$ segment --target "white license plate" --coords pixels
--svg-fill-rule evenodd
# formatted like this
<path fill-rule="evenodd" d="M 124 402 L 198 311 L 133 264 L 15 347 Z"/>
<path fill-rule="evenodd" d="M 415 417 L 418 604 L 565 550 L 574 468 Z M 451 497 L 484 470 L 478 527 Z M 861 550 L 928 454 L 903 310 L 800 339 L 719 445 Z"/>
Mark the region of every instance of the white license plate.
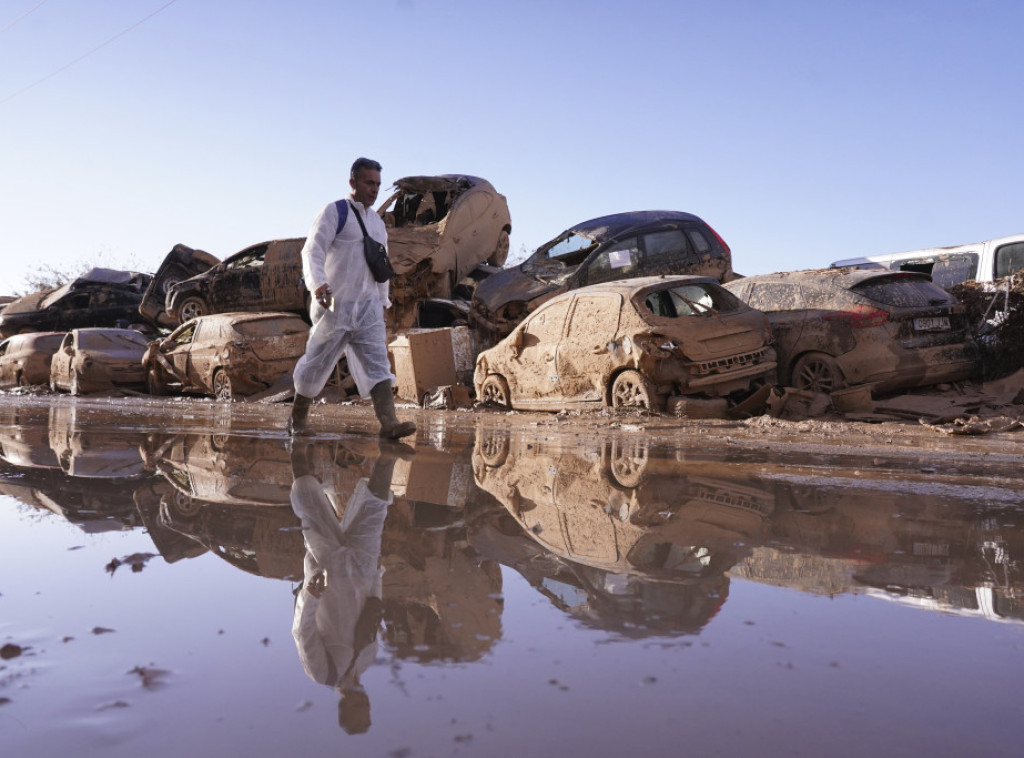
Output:
<path fill-rule="evenodd" d="M 950 322 L 948 317 L 923 317 L 914 319 L 914 327 L 916 331 L 946 331 L 950 330 Z"/>

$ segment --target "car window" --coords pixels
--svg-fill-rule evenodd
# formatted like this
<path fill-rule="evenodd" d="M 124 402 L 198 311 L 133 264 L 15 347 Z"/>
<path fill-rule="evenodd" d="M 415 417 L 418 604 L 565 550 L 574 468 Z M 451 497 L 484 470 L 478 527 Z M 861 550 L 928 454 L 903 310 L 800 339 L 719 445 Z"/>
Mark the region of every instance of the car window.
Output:
<path fill-rule="evenodd" d="M 523 332 L 524 339 L 523 344 L 525 348 L 540 343 L 554 343 L 560 340 L 567 310 L 571 300 L 567 299 L 558 301 L 536 313 L 527 324 Z"/>
<path fill-rule="evenodd" d="M 196 331 L 197 322 L 192 322 L 175 332 L 169 339 L 171 341 L 177 345 L 182 345 L 189 344 L 193 341 Z"/>
<path fill-rule="evenodd" d="M 622 299 L 621 295 L 614 293 L 606 293 L 598 295 L 577 296 L 566 338 L 571 341 L 596 334 L 602 337 L 611 338 L 617 330 L 620 316 Z"/>
<path fill-rule="evenodd" d="M 261 267 L 264 263 L 267 250 L 267 246 L 263 245 L 246 252 L 236 257 L 225 263 L 225 268 L 230 270 L 245 267 Z"/>
<path fill-rule="evenodd" d="M 805 304 L 803 293 L 798 285 L 789 283 L 769 282 L 749 283 L 749 291 L 745 297 L 746 303 L 752 308 L 766 312 L 800 310 L 810 306 Z"/>
<path fill-rule="evenodd" d="M 733 312 L 740 308 L 740 301 L 733 294 L 722 288 L 706 283 L 692 283 L 659 290 L 647 296 L 645 304 L 652 314 L 665 318 L 673 318 L 711 313 Z"/>
<path fill-rule="evenodd" d="M 902 307 L 916 307 L 932 305 L 942 305 L 954 303 L 955 299 L 938 285 L 928 280 L 896 275 L 897 276 L 877 278 L 852 286 L 850 290 L 881 304 Z"/>
<path fill-rule="evenodd" d="M 997 249 L 995 259 L 995 278 L 1002 278 L 1008 276 L 1024 269 L 1024 242 L 1017 242 L 1001 246 Z"/>
<path fill-rule="evenodd" d="M 570 232 L 562 239 L 550 247 L 545 254 L 548 259 L 557 260 L 567 265 L 576 265 L 583 261 L 588 253 L 597 245 L 596 241 L 584 236 L 576 234 Z"/>
<path fill-rule="evenodd" d="M 88 292 L 82 292 L 70 295 L 59 302 L 59 307 L 64 310 L 75 310 L 88 308 L 90 304 L 90 296 Z"/>
<path fill-rule="evenodd" d="M 929 274 L 935 283 L 944 288 L 948 288 L 976 277 L 979 256 L 975 252 L 965 254 L 950 254 L 919 260 L 910 260 L 899 264 L 896 269 L 902 271 L 913 271 Z"/>
<path fill-rule="evenodd" d="M 712 248 L 710 241 L 706 238 L 703 232 L 697 228 L 692 227 L 685 229 L 695 251 L 700 254 L 710 251 Z"/>
<path fill-rule="evenodd" d="M 657 264 L 661 259 L 670 258 L 677 258 L 688 253 L 686 238 L 682 230 L 678 229 L 667 230 L 649 233 L 644 235 L 644 247 L 647 260 L 649 264 Z"/>
<path fill-rule="evenodd" d="M 639 260 L 638 238 L 632 237 L 613 244 L 595 256 L 588 266 L 584 276 L 584 283 L 591 284 L 631 277 L 636 272 Z"/>

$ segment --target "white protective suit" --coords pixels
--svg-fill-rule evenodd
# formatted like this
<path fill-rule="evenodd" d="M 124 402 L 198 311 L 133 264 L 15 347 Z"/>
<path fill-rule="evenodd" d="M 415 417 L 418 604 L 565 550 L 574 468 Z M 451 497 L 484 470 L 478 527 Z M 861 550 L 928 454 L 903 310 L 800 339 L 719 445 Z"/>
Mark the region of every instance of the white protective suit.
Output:
<path fill-rule="evenodd" d="M 371 238 L 387 245 L 387 232 L 384 222 L 376 212 L 349 197 L 349 215 L 343 228 L 337 233 L 338 212 L 334 202 L 325 206 L 315 218 L 302 251 L 303 275 L 306 286 L 312 294 L 323 284 L 328 284 L 333 294 L 332 309 L 324 309 L 313 296 L 310 308 L 312 325 L 304 354 L 292 373 L 297 394 L 312 398 L 321 392 L 343 353 L 347 356 L 349 370 L 360 394 L 367 398 L 373 386 L 386 379 L 393 385 L 395 381 L 387 354 L 384 309 L 391 306 L 388 282 L 376 283 L 365 260 L 362 231 L 353 214 L 359 212 Z"/>
<path fill-rule="evenodd" d="M 357 624 L 369 597 L 382 598 L 381 538 L 388 507 L 393 499 L 381 500 L 372 493 L 365 478 L 358 482 L 339 523 L 336 508 L 337 495 L 326 491 L 322 483 L 311 475 L 295 478 L 291 492 L 292 507 L 301 520 L 307 551 L 304 564 L 306 585 L 322 572 L 326 582 L 319 597 L 310 594 L 305 583 L 296 600 L 292 631 L 303 666 L 308 676 L 315 681 L 341 690 L 358 685 L 358 678 L 376 659 L 377 643 L 375 639 L 363 647 L 357 639 Z"/>

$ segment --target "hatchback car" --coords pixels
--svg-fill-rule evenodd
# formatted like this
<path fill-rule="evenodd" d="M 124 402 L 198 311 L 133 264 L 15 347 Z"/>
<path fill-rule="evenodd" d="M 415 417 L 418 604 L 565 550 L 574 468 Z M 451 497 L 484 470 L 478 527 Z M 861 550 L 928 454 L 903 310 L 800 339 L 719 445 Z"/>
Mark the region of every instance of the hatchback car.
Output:
<path fill-rule="evenodd" d="M 671 395 L 697 395 L 724 396 L 748 390 L 753 382 L 767 379 L 775 369 L 775 352 L 767 345 L 770 334 L 767 317 L 744 304 L 710 277 L 647 277 L 591 286 L 557 296 L 536 310 L 504 340 L 478 356 L 473 377 L 478 399 L 505 407 L 556 411 L 592 407 L 641 407 L 661 411 Z"/>
<path fill-rule="evenodd" d="M 58 350 L 65 335 L 65 332 L 39 332 L 12 336 L 0 343 L 0 388 L 34 385 L 47 385 L 50 377 L 50 364 L 54 353 Z"/>
<path fill-rule="evenodd" d="M 115 327 L 123 324 L 134 324 L 140 320 L 139 307 L 144 291 L 153 277 L 144 273 L 95 268 L 73 281 L 54 289 L 45 290 L 21 297 L 8 304 L 0 314 L 0 337 L 5 338 L 21 333 L 47 331 L 64 331 L 76 328 L 95 327 Z"/>
<path fill-rule="evenodd" d="M 259 243 L 244 249 L 200 274 L 169 285 L 166 289 L 165 309 L 168 317 L 179 324 L 197 317 L 214 313 L 237 312 L 283 311 L 307 314 L 310 298 L 302 277 L 300 253 L 306 238 L 293 238 Z"/>
<path fill-rule="evenodd" d="M 771 323 L 779 365 L 779 381 L 785 385 L 826 393 L 850 385 L 873 383 L 879 392 L 967 379 L 978 371 L 978 353 L 967 326 L 962 304 L 922 273 L 840 268 L 757 275 L 736 280 L 725 286 L 752 307 L 765 312 Z"/>
<path fill-rule="evenodd" d="M 192 319 L 161 340 L 152 342 L 143 360 L 150 393 L 156 395 L 178 392 L 210 395 L 225 400 L 251 395 L 266 389 L 291 372 L 304 351 L 309 328 L 298 315 L 291 313 L 235 313 L 215 314 Z"/>
<path fill-rule="evenodd" d="M 146 351 L 149 338 L 135 329 L 108 328 L 84 328 L 68 331 L 51 361 L 50 376 L 50 388 L 55 391 L 66 391 L 74 395 L 122 389 L 140 389 L 145 387 L 145 374 L 142 367 L 142 358 Z"/>
<path fill-rule="evenodd" d="M 684 274 L 708 276 L 722 282 L 733 278 L 730 248 L 711 227 L 695 215 L 673 211 L 638 211 L 604 216 L 575 225 L 542 246 L 520 265 L 496 272 L 479 283 L 474 293 L 470 312 L 474 322 L 497 338 L 505 335 L 529 313 L 542 303 L 560 293 L 596 283 L 653 275 Z"/>

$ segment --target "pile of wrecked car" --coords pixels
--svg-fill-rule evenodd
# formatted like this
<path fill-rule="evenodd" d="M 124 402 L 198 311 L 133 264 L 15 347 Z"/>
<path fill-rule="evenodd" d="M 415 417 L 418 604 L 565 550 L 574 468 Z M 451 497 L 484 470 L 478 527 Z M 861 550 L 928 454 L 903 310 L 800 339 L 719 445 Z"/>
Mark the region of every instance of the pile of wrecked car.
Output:
<path fill-rule="evenodd" d="M 388 228 L 390 257 L 399 276 L 390 283 L 393 305 L 386 318 L 399 398 L 427 407 L 462 407 L 475 401 L 501 409 L 568 412 L 606 407 L 701 417 L 742 417 L 794 407 L 866 411 L 877 394 L 960 382 L 982 376 L 994 340 L 991 313 L 987 338 L 977 339 L 977 306 L 969 310 L 932 275 L 955 270 L 956 277 L 1002 271 L 1024 264 L 1024 237 L 1001 238 L 979 246 L 843 261 L 830 268 L 743 277 L 735 273 L 729 244 L 699 216 L 679 211 L 637 211 L 602 216 L 570 226 L 517 265 L 505 268 L 512 225 L 505 197 L 479 176 L 449 175 L 404 177 L 377 210 Z M 204 251 L 177 244 L 154 275 L 95 269 L 65 286 L 12 300 L 0 313 L 0 387 L 44 385 L 75 394 L 116 389 L 211 396 L 221 400 L 288 399 L 291 372 L 307 340 L 310 296 L 301 279 L 302 237 L 253 244 L 222 261 Z M 330 387 L 343 395 L 352 388 L 343 360 Z"/>

